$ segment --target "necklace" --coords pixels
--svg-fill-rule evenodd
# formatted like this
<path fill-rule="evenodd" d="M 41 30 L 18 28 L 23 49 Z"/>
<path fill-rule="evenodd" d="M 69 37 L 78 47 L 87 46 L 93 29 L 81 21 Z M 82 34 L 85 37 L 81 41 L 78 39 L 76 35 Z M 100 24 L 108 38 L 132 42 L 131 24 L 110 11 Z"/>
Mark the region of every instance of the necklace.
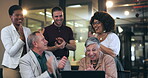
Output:
<path fill-rule="evenodd" d="M 98 63 L 98 60 L 91 60 L 91 64 L 92 64 L 94 69 L 95 69 Z"/>
<path fill-rule="evenodd" d="M 103 40 L 102 36 L 99 40 Z"/>
<path fill-rule="evenodd" d="M 107 36 L 107 33 L 104 33 L 106 34 L 99 38 L 100 42 L 101 41 Z"/>

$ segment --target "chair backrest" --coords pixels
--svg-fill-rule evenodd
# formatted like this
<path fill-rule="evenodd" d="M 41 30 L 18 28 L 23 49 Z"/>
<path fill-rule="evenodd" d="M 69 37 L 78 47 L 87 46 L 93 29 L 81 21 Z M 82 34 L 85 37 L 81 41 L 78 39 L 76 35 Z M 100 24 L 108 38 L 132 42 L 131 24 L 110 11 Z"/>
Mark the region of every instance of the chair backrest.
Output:
<path fill-rule="evenodd" d="M 131 74 L 130 71 L 118 71 L 118 78 L 130 78 Z"/>
<path fill-rule="evenodd" d="M 3 78 L 3 75 L 2 70 L 4 69 L 0 68 L 0 78 Z"/>

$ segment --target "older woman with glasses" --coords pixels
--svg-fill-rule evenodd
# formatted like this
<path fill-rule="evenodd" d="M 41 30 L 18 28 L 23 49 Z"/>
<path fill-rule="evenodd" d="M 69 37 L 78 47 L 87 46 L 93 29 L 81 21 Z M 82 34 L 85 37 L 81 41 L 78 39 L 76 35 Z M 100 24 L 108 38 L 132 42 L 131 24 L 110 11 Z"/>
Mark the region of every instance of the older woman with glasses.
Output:
<path fill-rule="evenodd" d="M 117 72 L 116 65 L 114 59 L 114 58 L 109 55 L 103 53 L 100 49 L 100 41 L 95 37 L 90 37 L 86 40 L 85 44 L 86 50 L 86 56 L 80 60 L 79 65 L 79 70 L 87 70 L 85 71 L 90 70 L 94 71 L 97 70 L 105 71 L 106 75 L 105 73 L 105 78 L 117 78 Z"/>
<path fill-rule="evenodd" d="M 90 21 L 90 23 L 95 34 L 91 34 L 91 32 L 89 33 L 89 37 L 93 37 L 91 36 L 98 38 L 100 41 L 100 49 L 102 52 L 111 56 L 114 57 L 116 64 L 118 72 L 119 71 L 124 71 L 124 70 L 120 62 L 117 58 L 116 56 L 119 54 L 120 48 L 120 41 L 118 36 L 114 33 L 115 27 L 115 20 L 106 12 L 96 12 L 92 17 Z"/>

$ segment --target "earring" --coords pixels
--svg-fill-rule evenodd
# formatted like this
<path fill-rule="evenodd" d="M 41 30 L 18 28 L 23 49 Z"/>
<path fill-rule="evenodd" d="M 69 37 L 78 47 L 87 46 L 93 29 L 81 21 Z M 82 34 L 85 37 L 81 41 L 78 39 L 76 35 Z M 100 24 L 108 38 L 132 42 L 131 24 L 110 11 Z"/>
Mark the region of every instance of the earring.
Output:
<path fill-rule="evenodd" d="M 106 30 L 102 31 L 105 32 L 106 32 Z"/>

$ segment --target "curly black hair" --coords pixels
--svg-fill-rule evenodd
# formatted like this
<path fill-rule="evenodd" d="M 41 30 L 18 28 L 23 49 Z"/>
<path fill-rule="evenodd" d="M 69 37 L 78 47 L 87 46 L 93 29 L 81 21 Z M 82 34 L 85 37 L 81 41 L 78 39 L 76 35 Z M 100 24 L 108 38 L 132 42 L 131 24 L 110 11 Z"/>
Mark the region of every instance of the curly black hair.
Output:
<path fill-rule="evenodd" d="M 96 20 L 97 20 L 103 23 L 104 29 L 106 32 L 111 32 L 115 30 L 115 21 L 112 17 L 112 16 L 107 13 L 108 12 L 103 11 L 99 12 L 95 12 L 90 21 L 90 23 L 94 31 L 93 25 L 92 25 L 95 19 Z"/>

